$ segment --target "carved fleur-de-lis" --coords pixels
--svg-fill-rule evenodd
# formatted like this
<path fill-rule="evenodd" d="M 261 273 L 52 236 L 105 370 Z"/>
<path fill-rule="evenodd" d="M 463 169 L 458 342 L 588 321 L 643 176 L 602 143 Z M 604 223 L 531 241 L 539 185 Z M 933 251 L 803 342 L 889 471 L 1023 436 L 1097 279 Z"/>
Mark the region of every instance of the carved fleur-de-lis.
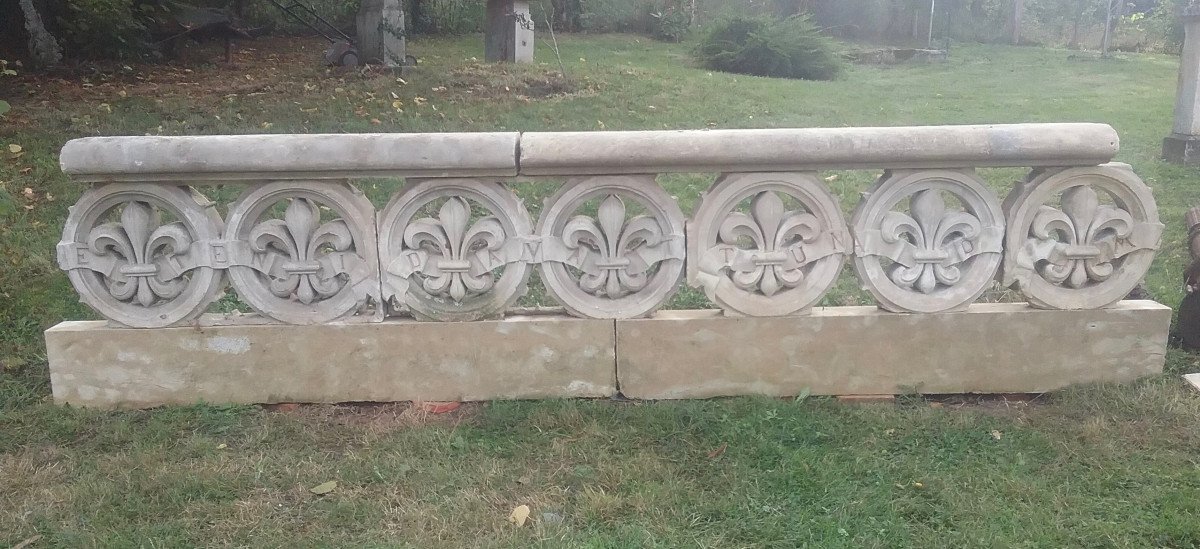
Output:
<path fill-rule="evenodd" d="M 1116 241 L 1127 237 L 1133 232 L 1134 222 L 1130 213 L 1115 207 L 1100 204 L 1098 195 L 1090 186 L 1076 186 L 1063 192 L 1061 200 L 1062 210 L 1043 205 L 1035 216 L 1031 226 L 1031 236 L 1042 241 L 1058 241 L 1045 261 L 1038 264 L 1038 271 L 1047 281 L 1075 288 L 1082 287 L 1090 281 L 1101 282 L 1108 279 L 1115 271 L 1113 261 L 1117 248 Z"/>
<path fill-rule="evenodd" d="M 952 286 L 961 280 L 962 272 L 959 266 L 970 254 L 974 245 L 973 241 L 981 233 L 982 225 L 979 219 L 971 213 L 960 211 L 947 211 L 945 202 L 936 190 L 924 190 L 913 194 L 910 203 L 911 216 L 902 212 L 888 212 L 881 223 L 882 238 L 889 243 L 896 243 L 905 240 L 912 244 L 912 266 L 893 263 L 889 275 L 890 279 L 899 286 L 916 290 L 926 294 L 933 292 L 939 285 Z"/>
<path fill-rule="evenodd" d="M 261 254 L 279 254 L 287 258 L 282 264 L 276 275 L 271 276 L 268 286 L 273 295 L 282 298 L 294 297 L 306 305 L 336 295 L 346 283 L 345 277 L 337 275 L 321 263 L 322 258 L 332 252 L 345 252 L 354 246 L 353 237 L 345 221 L 340 219 L 320 224 L 320 210 L 312 200 L 297 197 L 291 199 L 284 213 L 283 219 L 267 219 L 256 225 L 250 232 L 249 240 L 254 251 Z"/>
<path fill-rule="evenodd" d="M 731 277 L 736 287 L 749 291 L 757 291 L 767 296 L 773 296 L 782 289 L 794 288 L 803 282 L 805 275 L 802 269 L 805 259 L 802 247 L 797 245 L 813 241 L 820 235 L 821 225 L 816 216 L 802 211 L 787 211 L 782 200 L 774 191 L 763 191 L 752 198 L 749 215 L 741 212 L 731 212 L 722 223 L 717 234 L 723 244 L 736 245 L 741 238 L 748 238 L 752 244 L 753 253 L 751 270 L 734 270 Z"/>
<path fill-rule="evenodd" d="M 192 240 L 185 226 L 179 222 L 162 224 L 160 213 L 146 202 L 135 201 L 125 204 L 120 216 L 120 221 L 101 224 L 90 231 L 88 241 L 91 251 L 99 256 L 112 256 L 116 258 L 116 268 L 105 277 L 106 284 L 112 296 L 120 301 L 136 303 L 146 307 L 152 306 L 161 299 L 172 299 L 179 296 L 186 288 L 187 281 L 178 277 L 171 279 L 161 278 L 160 267 L 154 262 L 162 258 L 187 252 Z"/>
<path fill-rule="evenodd" d="M 447 199 L 439 210 L 437 219 L 423 218 L 414 221 L 404 229 L 403 241 L 406 248 L 423 250 L 435 259 L 426 271 L 422 283 L 424 290 L 434 295 L 447 296 L 460 303 L 465 297 L 481 294 L 491 289 L 494 284 L 493 272 L 474 268 L 472 254 L 480 250 L 498 250 L 503 246 L 506 236 L 501 222 L 494 216 L 484 217 L 469 225 L 471 213 L 470 203 L 464 198 L 455 196 Z"/>
<path fill-rule="evenodd" d="M 600 203 L 596 220 L 586 216 L 575 216 L 565 225 L 562 239 L 569 248 L 577 251 L 585 249 L 597 256 L 593 264 L 594 269 L 585 270 L 579 280 L 580 288 L 589 293 L 615 299 L 640 290 L 648 284 L 649 276 L 644 264 L 635 267 L 629 255 L 644 246 L 655 246 L 664 240 L 660 224 L 653 217 L 641 215 L 626 220 L 626 208 L 623 201 L 616 194 L 610 194 Z"/>

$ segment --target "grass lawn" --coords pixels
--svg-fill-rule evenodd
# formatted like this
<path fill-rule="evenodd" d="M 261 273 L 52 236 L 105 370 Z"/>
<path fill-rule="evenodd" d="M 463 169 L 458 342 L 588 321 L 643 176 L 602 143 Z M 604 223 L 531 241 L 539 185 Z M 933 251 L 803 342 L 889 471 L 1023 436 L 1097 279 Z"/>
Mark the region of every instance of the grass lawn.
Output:
<path fill-rule="evenodd" d="M 548 401 L 470 404 L 449 415 L 429 416 L 405 405 L 304 406 L 297 409 L 209 406 L 101 413 L 51 404 L 41 331 L 63 319 L 91 318 L 55 265 L 53 248 L 68 207 L 83 189 L 59 173 L 56 153 L 66 140 L 87 135 L 300 132 L 556 130 L 837 126 L 1094 120 L 1112 124 L 1123 138 L 1119 160 L 1130 163 L 1154 189 L 1168 232 L 1145 286 L 1162 303 L 1177 305 L 1186 252 L 1183 211 L 1200 201 L 1200 171 L 1167 165 L 1156 158 L 1170 124 L 1178 58 L 1143 54 L 1101 61 L 1058 49 L 958 46 L 946 65 L 853 68 L 836 83 L 786 81 L 713 73 L 691 66 L 687 45 L 668 45 L 628 36 L 559 37 L 568 82 L 555 78 L 557 63 L 546 42 L 539 43 L 541 66 L 497 68 L 478 64 L 481 38 L 418 39 L 411 43 L 422 67 L 401 80 L 390 74 L 330 71 L 318 65 L 321 42 L 308 39 L 262 40 L 230 66 L 206 62 L 217 50 L 192 50 L 190 67 L 133 65 L 64 78 L 26 75 L 0 80 L 0 93 L 15 109 L 0 122 L 0 406 L 0 548 L 40 535 L 33 547 L 185 546 L 812 547 L 1193 547 L 1200 546 L 1200 398 L 1180 383 L 1177 374 L 1200 370 L 1199 357 L 1172 350 L 1165 375 L 1128 385 L 1083 387 L 1030 400 L 901 398 L 896 405 L 842 405 L 827 399 L 781 400 L 746 398 L 685 402 Z M 689 213 L 713 174 L 663 176 L 662 181 Z M 878 173 L 826 173 L 847 210 Z M 845 275 L 827 304 L 868 303 L 850 276 Z M 518 186 L 535 216 L 552 182 Z M 988 182 L 1004 193 L 1022 170 L 985 170 Z M 371 198 L 381 205 L 397 181 L 363 181 Z M 532 508 L 530 523 L 519 529 L 506 518 L 521 503 Z M 685 290 L 672 307 L 705 307 L 704 295 Z M 211 197 L 226 203 L 236 188 L 206 188 Z M 309 488 L 336 480 L 334 491 L 317 496 Z M 536 290 L 526 304 L 546 301 Z M 241 307 L 230 297 L 219 308 Z"/>

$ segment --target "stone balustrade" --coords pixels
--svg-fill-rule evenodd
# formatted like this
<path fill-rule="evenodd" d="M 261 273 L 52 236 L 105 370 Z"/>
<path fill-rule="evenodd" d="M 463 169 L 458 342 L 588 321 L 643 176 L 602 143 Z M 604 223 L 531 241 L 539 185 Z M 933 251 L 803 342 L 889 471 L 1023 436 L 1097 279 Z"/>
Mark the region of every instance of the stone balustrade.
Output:
<path fill-rule="evenodd" d="M 1115 130 L 1104 124 L 1019 124 L 921 127 L 617 132 L 100 137 L 72 140 L 61 151 L 62 170 L 77 180 L 94 184 L 71 209 L 56 256 L 85 303 L 124 328 L 192 326 L 229 287 L 273 325 L 372 324 L 400 315 L 423 321 L 480 321 L 503 318 L 525 291 L 535 268 L 548 295 L 572 316 L 588 319 L 650 318 L 684 283 L 700 289 L 729 317 L 803 318 L 834 285 L 847 261 L 883 311 L 928 314 L 939 327 L 967 321 L 985 344 L 997 320 L 1028 313 L 1007 306 L 957 318 L 940 313 L 967 311 L 995 281 L 1016 289 L 1033 308 L 1067 310 L 1119 309 L 1122 320 L 1143 310 L 1118 304 L 1147 272 L 1163 231 L 1151 191 L 1125 164 L 1109 163 L 1119 148 Z M 654 389 L 637 396 L 669 398 L 768 391 L 740 380 L 724 389 L 679 389 L 644 368 L 659 345 L 700 361 L 724 351 L 698 339 L 681 348 L 680 337 L 714 321 L 673 313 L 663 317 L 669 340 L 642 339 L 642 375 L 618 354 L 615 341 L 599 342 L 600 353 L 560 343 L 568 328 L 533 329 L 554 339 L 538 348 L 553 356 L 575 356 L 602 372 L 604 359 L 630 368 Z M 598 373 L 586 382 L 558 379 L 563 390 L 433 390 L 416 397 L 598 396 L 616 389 Z M 817 171 L 829 169 L 884 170 L 848 217 Z M 718 173 L 689 219 L 656 180 L 657 173 Z M 938 393 L 961 387 L 944 379 L 947 365 L 962 355 L 946 355 L 925 372 L 880 383 L 835 383 L 820 390 L 894 392 L 910 379 L 931 380 Z M 232 398 L 237 402 L 288 399 L 350 400 L 414 397 L 406 390 L 371 392 L 273 392 Z M 534 217 L 507 183 L 567 176 Z M 966 390 L 1043 390 L 1086 379 L 1113 379 L 1068 369 L 1052 382 L 1023 385 L 1021 379 L 961 385 Z M 1002 201 L 974 171 L 986 167 L 1026 167 L 1032 170 Z M 380 211 L 353 184 L 354 178 L 403 177 L 407 180 Z M 822 310 L 816 323 L 868 331 L 891 325 L 856 307 L 856 321 Z M 56 395 L 66 394 L 87 356 L 74 354 L 70 366 L 54 366 L 59 345 L 50 345 Z M 237 185 L 241 195 L 222 212 L 202 192 L 209 184 Z M 591 325 L 583 331 L 597 337 L 631 337 L 634 353 L 642 324 L 619 324 L 615 330 Z M 1160 349 L 1170 310 L 1154 305 L 1149 350 Z M 730 325 L 729 331 L 777 333 L 797 326 L 790 322 Z M 1103 315 L 1037 318 L 1036 326 L 1058 322 L 1106 325 Z M 491 364 L 476 353 L 438 364 L 465 380 L 460 361 Z M 1160 356 L 1113 375 L 1120 380 L 1161 367 Z M 386 336 L 406 345 L 433 332 L 416 328 Z M 73 391 L 67 402 L 130 402 L 127 396 L 85 398 Z M 241 385 L 212 393 L 196 393 L 209 401 L 243 391 Z M 1116 364 L 1132 351 L 1093 357 L 1092 363 Z M 91 336 L 129 343 L 128 338 L 106 327 Z M 1005 345 L 1029 345 L 1029 336 L 1013 333 Z M 1084 339 L 1081 347 L 1061 346 L 1082 357 L 1093 345 Z M 1005 364 L 1037 359 L 1012 355 Z M 69 329 L 46 333 L 74 339 Z"/>
<path fill-rule="evenodd" d="M 997 276 L 1039 308 L 1075 309 L 1103 308 L 1127 296 L 1148 269 L 1162 231 L 1150 190 L 1123 164 L 1106 164 L 1118 150 L 1113 128 L 1100 124 L 1020 124 L 984 126 L 621 132 L 104 137 L 73 140 L 61 152 L 62 169 L 77 180 L 99 183 L 72 208 L 58 251 L 59 262 L 86 303 L 111 320 L 131 327 L 162 327 L 190 323 L 220 297 L 227 278 L 240 298 L 264 316 L 288 324 L 324 323 L 356 315 L 376 321 L 399 310 L 425 320 L 476 320 L 500 316 L 525 292 L 530 271 L 537 268 L 549 294 L 573 315 L 594 318 L 638 318 L 654 313 L 675 291 L 684 277 L 728 313 L 752 316 L 804 314 L 833 286 L 845 260 L 851 260 L 863 286 L 889 311 L 926 313 L 961 310 L 977 300 Z M 817 169 L 886 169 L 847 220 Z M 656 181 L 655 173 L 716 172 L 720 174 L 689 220 Z M 572 176 L 546 203 L 537 221 L 504 182 L 538 176 Z M 1034 169 L 1002 203 L 974 172 L 974 167 L 1021 166 Z M 408 181 L 380 212 L 348 180 L 401 175 Z M 223 216 L 192 185 L 245 183 L 245 190 Z"/>

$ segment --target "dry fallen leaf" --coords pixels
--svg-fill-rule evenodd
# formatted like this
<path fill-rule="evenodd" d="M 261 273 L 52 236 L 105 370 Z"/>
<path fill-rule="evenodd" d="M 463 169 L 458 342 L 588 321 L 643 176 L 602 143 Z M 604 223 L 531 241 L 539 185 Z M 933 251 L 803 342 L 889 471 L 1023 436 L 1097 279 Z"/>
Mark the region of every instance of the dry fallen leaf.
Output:
<path fill-rule="evenodd" d="M 530 514 L 530 509 L 528 505 L 521 505 L 515 508 L 514 508 L 509 517 L 508 520 L 520 527 L 524 526 Z"/>
<path fill-rule="evenodd" d="M 728 445 L 726 442 L 717 448 L 709 452 L 707 455 L 709 459 L 714 459 L 724 454 L 727 449 Z"/>
<path fill-rule="evenodd" d="M 312 494 L 321 495 L 328 494 L 337 488 L 337 481 L 329 481 L 313 487 L 309 490 Z"/>

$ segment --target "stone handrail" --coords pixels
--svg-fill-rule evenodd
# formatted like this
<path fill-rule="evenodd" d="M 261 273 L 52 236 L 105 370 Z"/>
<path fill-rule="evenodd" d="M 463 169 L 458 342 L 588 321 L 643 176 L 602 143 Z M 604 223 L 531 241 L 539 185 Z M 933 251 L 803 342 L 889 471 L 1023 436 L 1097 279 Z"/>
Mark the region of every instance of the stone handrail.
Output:
<path fill-rule="evenodd" d="M 72 140 L 61 150 L 62 169 L 74 179 L 97 183 L 70 209 L 57 259 L 86 303 L 110 320 L 130 327 L 163 327 L 191 323 L 222 295 L 227 280 L 244 302 L 269 319 L 288 324 L 317 324 L 353 318 L 376 322 L 399 311 L 423 320 L 475 320 L 502 316 L 525 291 L 531 269 L 538 268 L 549 295 L 573 315 L 592 318 L 647 317 L 665 303 L 685 278 L 729 314 L 763 316 L 805 314 L 834 285 L 846 260 L 852 260 L 861 283 L 886 311 L 926 313 L 965 310 L 998 278 L 1040 309 L 1090 309 L 1111 306 L 1130 292 L 1148 269 L 1163 230 L 1150 189 L 1125 165 L 1108 163 L 1119 149 L 1114 129 L 1104 124 L 1018 124 L 981 126 L 619 132 L 99 137 Z M 817 169 L 885 169 L 883 174 L 847 220 Z M 654 179 L 663 172 L 715 172 L 720 174 L 689 220 Z M 545 204 L 536 222 L 504 181 L 543 176 L 572 176 Z M 973 172 L 975 167 L 1028 167 L 1034 169 L 1003 201 Z M 348 180 L 384 176 L 408 177 L 383 210 L 377 210 Z M 244 192 L 223 214 L 190 184 L 245 182 Z"/>

